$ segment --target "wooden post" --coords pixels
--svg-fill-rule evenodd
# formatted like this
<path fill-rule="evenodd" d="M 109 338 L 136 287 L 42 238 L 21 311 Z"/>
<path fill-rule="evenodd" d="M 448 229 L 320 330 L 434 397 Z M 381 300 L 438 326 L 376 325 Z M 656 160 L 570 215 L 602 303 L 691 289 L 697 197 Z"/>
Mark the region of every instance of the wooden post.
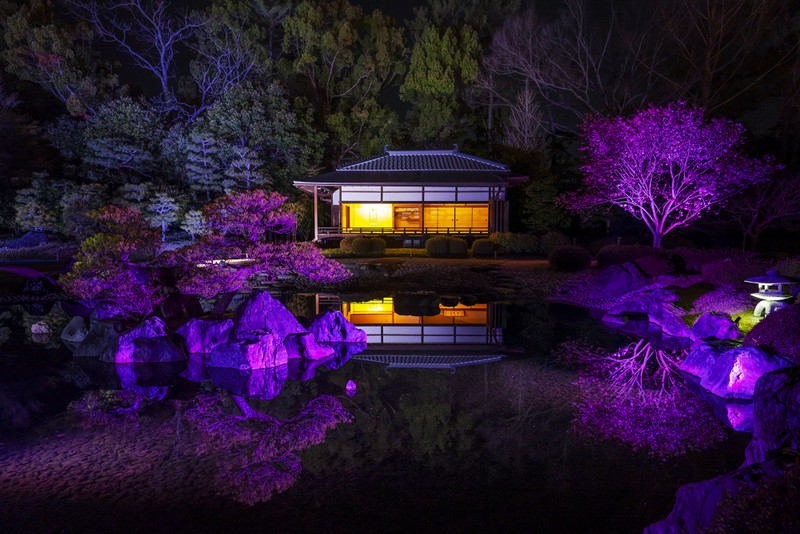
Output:
<path fill-rule="evenodd" d="M 318 186 L 315 185 L 313 188 L 313 207 L 314 229 L 314 241 L 317 242 L 319 241 L 319 227 L 318 204 Z"/>

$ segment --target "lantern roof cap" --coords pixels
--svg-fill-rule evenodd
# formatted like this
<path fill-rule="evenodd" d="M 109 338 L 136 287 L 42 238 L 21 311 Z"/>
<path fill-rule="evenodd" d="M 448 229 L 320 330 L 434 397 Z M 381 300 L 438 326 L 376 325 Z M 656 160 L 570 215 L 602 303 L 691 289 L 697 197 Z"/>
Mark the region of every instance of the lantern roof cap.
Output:
<path fill-rule="evenodd" d="M 781 275 L 778 270 L 771 269 L 766 272 L 765 275 L 756 276 L 745 280 L 746 283 L 765 284 L 792 284 L 797 283 L 798 279 Z"/>

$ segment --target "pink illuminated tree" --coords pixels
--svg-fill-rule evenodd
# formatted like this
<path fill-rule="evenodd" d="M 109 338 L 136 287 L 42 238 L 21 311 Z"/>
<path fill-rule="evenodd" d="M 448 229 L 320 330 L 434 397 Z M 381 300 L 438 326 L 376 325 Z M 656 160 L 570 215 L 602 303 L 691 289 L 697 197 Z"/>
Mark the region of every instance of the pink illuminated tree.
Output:
<path fill-rule="evenodd" d="M 161 260 L 175 269 L 177 289 L 182 293 L 212 297 L 246 288 L 250 279 L 256 274 L 269 281 L 283 275 L 295 274 L 316 282 L 336 282 L 349 278 L 350 272 L 340 264 L 323 256 L 317 248 L 310 244 L 274 240 L 276 238 L 292 234 L 296 227 L 296 216 L 284 208 L 286 197 L 261 190 L 255 190 L 238 193 L 232 193 L 216 200 L 203 209 L 209 232 L 193 244 L 165 255 Z"/>
<path fill-rule="evenodd" d="M 743 155 L 741 149 L 744 139 L 744 127 L 724 119 L 707 119 L 701 109 L 679 102 L 660 107 L 651 107 L 628 117 L 589 116 L 583 123 L 585 162 L 582 169 L 585 174 L 583 191 L 562 198 L 562 203 L 576 211 L 589 211 L 603 205 L 616 205 L 643 222 L 653 235 L 653 247 L 660 247 L 664 236 L 674 230 L 688 225 L 745 188 L 765 180 L 776 167 L 772 163 L 754 160 Z"/>

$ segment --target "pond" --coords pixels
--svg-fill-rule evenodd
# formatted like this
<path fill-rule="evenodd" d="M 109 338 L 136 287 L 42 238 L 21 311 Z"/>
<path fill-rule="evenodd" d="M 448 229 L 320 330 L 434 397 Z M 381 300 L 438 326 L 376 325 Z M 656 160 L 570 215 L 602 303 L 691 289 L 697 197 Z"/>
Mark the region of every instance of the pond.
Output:
<path fill-rule="evenodd" d="M 435 311 L 426 303 L 409 304 L 390 296 L 364 298 L 342 295 L 285 295 L 283 299 L 296 316 L 309 317 L 330 306 L 342 310 L 354 323 L 368 331 L 370 341 L 364 353 L 346 354 L 316 366 L 291 366 L 253 376 L 227 372 L 204 373 L 202 363 L 191 359 L 188 366 L 122 366 L 75 360 L 56 336 L 36 338 L 29 333 L 48 307 L 0 308 L 0 416 L 24 429 L 4 429 L 0 441 L 0 532 L 106 532 L 119 529 L 182 532 L 217 532 L 244 528 L 274 531 L 443 531 L 636 532 L 670 512 L 678 485 L 728 472 L 742 463 L 747 436 L 729 431 L 726 440 L 713 448 L 664 461 L 612 441 L 590 441 L 575 432 L 576 373 L 551 355 L 562 340 L 585 339 L 611 347 L 622 345 L 624 338 L 599 326 L 586 312 L 566 306 L 537 302 L 481 303 L 458 297 Z M 354 418 L 330 431 L 324 441 L 297 452 L 303 470 L 298 479 L 268 502 L 245 506 L 220 493 L 214 478 L 221 458 L 212 451 L 197 449 L 197 437 L 182 419 L 187 402 L 218 387 L 248 397 L 250 406 L 279 419 L 291 419 L 320 394 L 334 396 Z M 137 420 L 106 425 L 79 425 L 65 414 L 67 405 L 91 389 L 132 389 L 153 400 Z M 345 394 L 347 381 L 356 383 L 355 396 Z M 58 306 L 46 316 L 52 321 L 60 314 Z"/>

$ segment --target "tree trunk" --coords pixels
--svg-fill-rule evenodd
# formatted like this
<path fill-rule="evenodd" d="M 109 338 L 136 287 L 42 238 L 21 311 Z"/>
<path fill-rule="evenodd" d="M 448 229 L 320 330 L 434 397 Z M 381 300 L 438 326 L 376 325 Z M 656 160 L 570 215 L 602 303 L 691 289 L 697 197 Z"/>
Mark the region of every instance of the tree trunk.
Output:
<path fill-rule="evenodd" d="M 653 248 L 660 249 L 662 244 L 663 234 L 654 231 L 653 236 Z"/>

